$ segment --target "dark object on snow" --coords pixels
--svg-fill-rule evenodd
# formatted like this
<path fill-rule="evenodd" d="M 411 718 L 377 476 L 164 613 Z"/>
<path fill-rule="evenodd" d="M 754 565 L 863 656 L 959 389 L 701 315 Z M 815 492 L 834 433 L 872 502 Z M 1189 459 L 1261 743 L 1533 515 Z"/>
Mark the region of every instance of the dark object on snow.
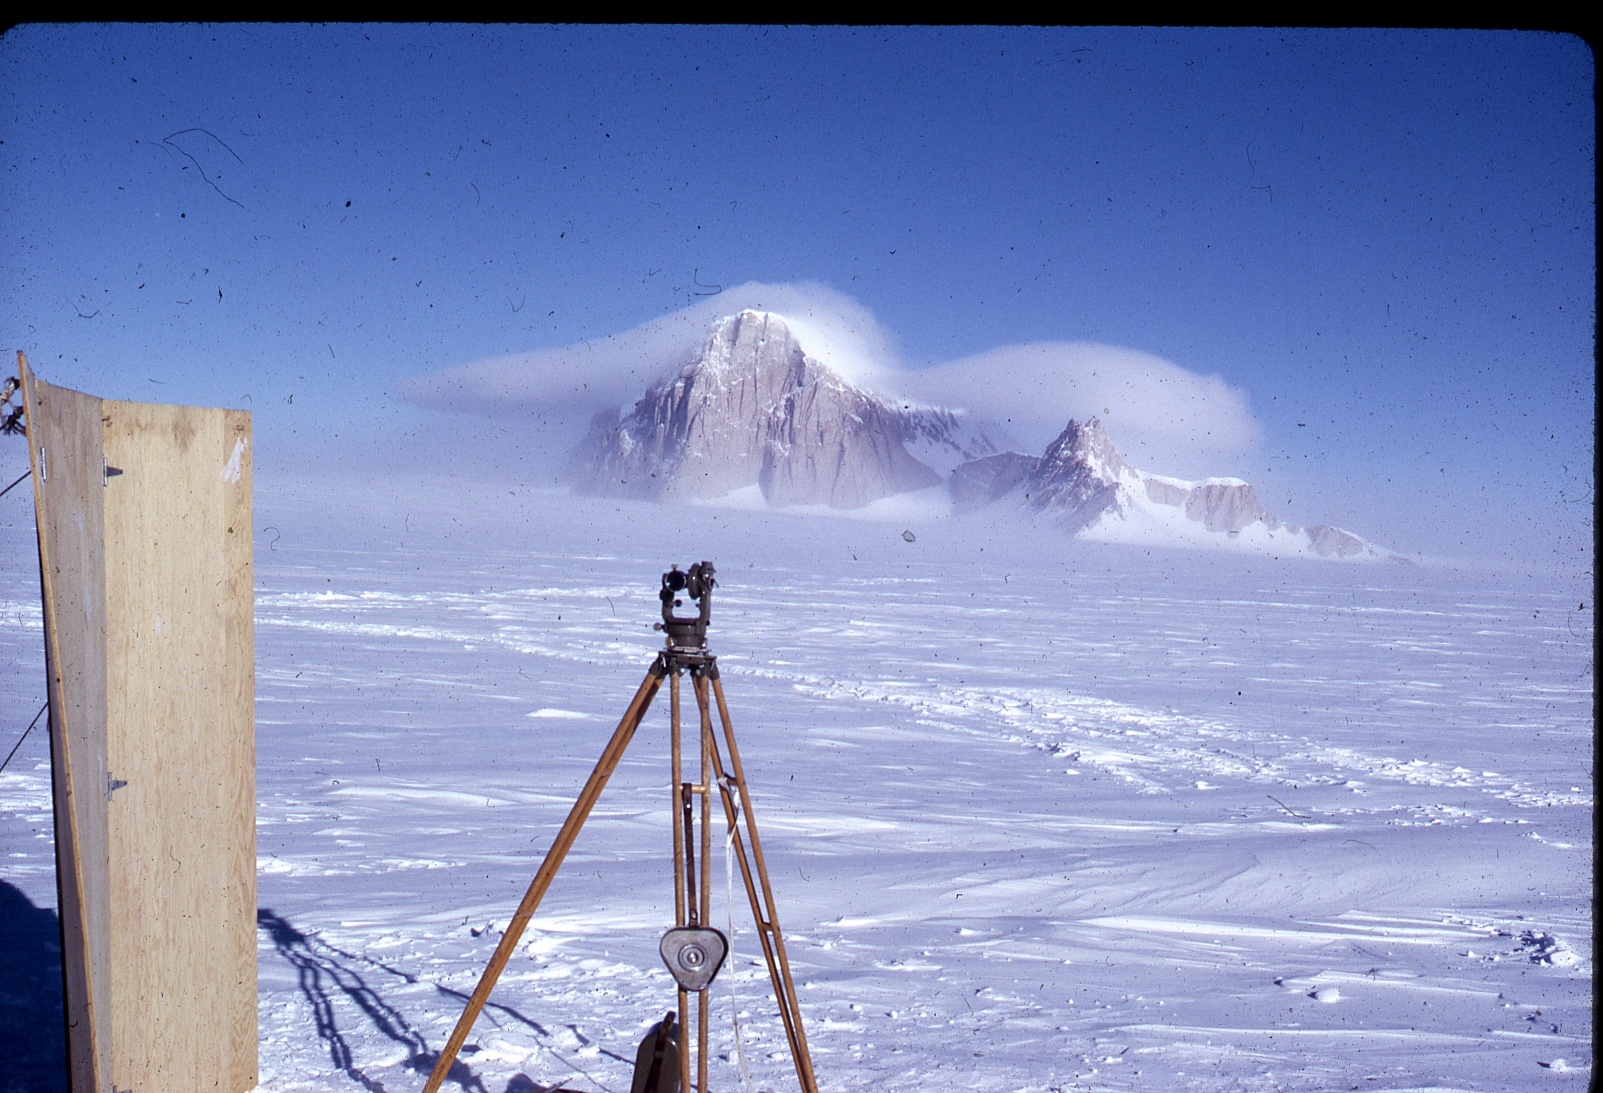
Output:
<path fill-rule="evenodd" d="M 631 1093 L 679 1093 L 678 1038 L 675 1014 L 670 1010 L 664 1018 L 649 1030 L 639 1046 L 636 1058 Z"/>

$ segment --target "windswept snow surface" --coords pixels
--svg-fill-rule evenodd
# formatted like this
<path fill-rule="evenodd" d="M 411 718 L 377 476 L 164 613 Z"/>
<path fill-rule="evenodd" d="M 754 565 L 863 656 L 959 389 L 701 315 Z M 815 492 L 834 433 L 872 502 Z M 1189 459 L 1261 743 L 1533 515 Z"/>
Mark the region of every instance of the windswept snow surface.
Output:
<path fill-rule="evenodd" d="M 1581 1090 L 1591 1064 L 1592 611 L 1586 592 L 1546 581 L 1054 540 L 972 519 L 895 523 L 593 499 L 431 480 L 343 494 L 323 486 L 257 494 L 257 609 L 261 1080 L 264 1091 L 418 1090 L 576 792 L 658 648 L 656 578 L 670 562 L 718 564 L 713 630 L 821 1085 L 825 1090 Z M 666 695 L 626 755 L 469 1039 L 456 1084 L 475 1091 L 628 1090 L 634 1046 L 675 997 L 656 950 L 671 896 Z M 748 913 L 736 906 L 734 955 L 714 986 L 714 1089 L 738 1090 L 730 1027 L 732 991 L 758 1090 L 795 1088 Z M 0 778 L 0 876 L 38 906 L 55 906 L 46 750 L 35 734 Z M 28 521 L 4 529 L 13 564 L 0 570 L 6 748 L 41 700 L 40 636 Z M 723 922 L 724 857 L 715 855 L 716 924 Z M 36 1060 L 32 1089 L 64 1089 Z"/>

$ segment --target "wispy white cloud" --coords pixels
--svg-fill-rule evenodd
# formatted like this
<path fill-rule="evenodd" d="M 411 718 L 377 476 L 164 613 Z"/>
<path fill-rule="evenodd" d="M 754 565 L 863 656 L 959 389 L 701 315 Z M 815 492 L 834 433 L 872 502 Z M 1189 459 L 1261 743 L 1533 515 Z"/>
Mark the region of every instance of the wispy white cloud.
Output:
<path fill-rule="evenodd" d="M 1043 342 L 1003 346 L 977 355 L 922 369 L 909 369 L 898 356 L 894 338 L 865 306 L 834 289 L 815 283 L 771 284 L 748 282 L 622 333 L 587 342 L 467 363 L 402 382 L 400 393 L 411 401 L 462 410 L 516 411 L 546 425 L 572 428 L 586 425 L 595 413 L 627 406 L 652 384 L 690 361 L 703 344 L 713 320 L 749 308 L 785 315 L 808 352 L 860 386 L 933 405 L 965 409 L 979 418 L 1003 424 L 1032 450 L 1038 450 L 1072 418 L 1102 417 L 1120 448 L 1154 468 L 1180 471 L 1200 455 L 1246 451 L 1262 441 L 1245 392 L 1215 376 L 1197 374 L 1165 359 L 1137 350 L 1086 342 Z"/>
<path fill-rule="evenodd" d="M 1024 441 L 1040 441 L 1043 435 L 1055 435 L 1069 418 L 1102 417 L 1116 443 L 1129 454 L 1146 455 L 1169 463 L 1211 453 L 1241 452 L 1257 446 L 1263 438 L 1246 393 L 1215 375 L 1201 375 L 1150 353 L 1103 344 L 1080 342 L 1041 342 L 1002 346 L 977 355 L 920 370 L 900 373 L 896 378 L 900 393 L 931 403 L 967 409 L 978 417 L 1003 422 Z"/>
<path fill-rule="evenodd" d="M 467 363 L 404 380 L 397 391 L 409 401 L 461 410 L 517 410 L 531 412 L 550 423 L 587 422 L 596 411 L 631 404 L 654 382 L 689 362 L 705 341 L 712 321 L 748 308 L 784 314 L 809 352 L 843 376 L 870 389 L 882 388 L 897 359 L 893 340 L 865 306 L 829 287 L 815 283 L 773 284 L 748 282 L 616 335 L 556 348 L 531 351 Z"/>

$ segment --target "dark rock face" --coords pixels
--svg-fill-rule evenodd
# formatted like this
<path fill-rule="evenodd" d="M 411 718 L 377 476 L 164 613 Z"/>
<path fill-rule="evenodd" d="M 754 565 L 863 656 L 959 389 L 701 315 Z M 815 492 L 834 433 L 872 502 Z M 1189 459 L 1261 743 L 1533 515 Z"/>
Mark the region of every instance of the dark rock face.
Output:
<path fill-rule="evenodd" d="M 1042 462 L 1040 458 L 1012 452 L 1006 452 L 962 463 L 953 470 L 947 484 L 957 512 L 971 511 L 997 501 L 1020 486 L 1036 472 Z"/>
<path fill-rule="evenodd" d="M 1360 553 L 1366 548 L 1364 541 L 1341 529 L 1327 525 L 1316 525 L 1308 527 L 1307 532 L 1312 548 L 1319 555 L 1325 557 L 1333 556 L 1346 557 Z"/>
<path fill-rule="evenodd" d="M 1252 486 L 1242 482 L 1206 482 L 1193 487 L 1185 501 L 1185 510 L 1188 517 L 1203 523 L 1209 531 L 1238 532 L 1253 523 L 1266 517 Z"/>
<path fill-rule="evenodd" d="M 947 484 L 956 510 L 970 511 L 1017 492 L 1029 509 L 1053 514 L 1071 534 L 1080 530 L 1119 502 L 1119 475 L 1128 468 L 1113 446 L 1099 420 L 1093 418 L 1083 426 L 1072 419 L 1040 458 L 1009 452 L 963 463 L 954 469 Z"/>
<path fill-rule="evenodd" d="M 915 420 L 849 384 L 807 354 L 781 317 L 749 310 L 719 321 L 698 357 L 671 379 L 653 386 L 623 420 L 597 428 L 570 458 L 570 476 L 580 492 L 641 499 L 686 500 L 713 498 L 756 483 L 772 505 L 822 504 L 837 508 L 856 508 L 881 498 L 937 484 L 940 476 L 908 453 L 904 444 L 915 436 Z"/>
<path fill-rule="evenodd" d="M 1156 503 L 1177 507 L 1184 506 L 1190 496 L 1190 489 L 1159 478 L 1148 478 L 1145 482 L 1145 487 L 1148 498 Z"/>
<path fill-rule="evenodd" d="M 1071 533 L 1082 529 L 1118 503 L 1118 478 L 1126 465 L 1110 442 L 1100 421 L 1094 418 L 1083 426 L 1071 419 L 1063 432 L 1047 448 L 1036 470 L 1024 483 L 1028 507 L 1040 511 L 1051 510 Z"/>
<path fill-rule="evenodd" d="M 837 508 L 858 508 L 880 498 L 937 484 L 941 479 L 935 471 L 912 457 L 903 445 L 910 432 L 902 415 L 815 365 L 798 386 L 787 392 L 766 417 L 763 430 L 763 463 L 757 480 L 769 505 L 824 504 Z"/>
<path fill-rule="evenodd" d="M 584 493 L 654 500 L 712 498 L 755 482 L 763 464 L 766 415 L 787 391 L 798 385 L 807 368 L 804 355 L 786 326 L 739 316 L 716 327 L 700 357 L 671 379 L 653 386 L 622 421 L 593 433 L 575 452 L 569 467 L 576 487 Z"/>
<path fill-rule="evenodd" d="M 1212 532 L 1234 538 L 1255 524 L 1293 540 L 1306 536 L 1307 549 L 1320 556 L 1342 558 L 1380 553 L 1359 537 L 1325 524 L 1303 529 L 1282 522 L 1264 510 L 1252 486 L 1238 479 L 1224 478 L 1190 482 L 1145 474 L 1129 466 L 1113 446 L 1101 422 L 1094 418 L 1082 425 L 1072 420 L 1039 458 L 1010 451 L 958 464 L 947 481 L 955 511 L 966 513 L 1012 496 L 1025 509 L 1050 516 L 1073 535 L 1107 515 L 1140 521 L 1143 507 L 1150 515 L 1153 505 L 1182 509 L 1186 517 Z"/>

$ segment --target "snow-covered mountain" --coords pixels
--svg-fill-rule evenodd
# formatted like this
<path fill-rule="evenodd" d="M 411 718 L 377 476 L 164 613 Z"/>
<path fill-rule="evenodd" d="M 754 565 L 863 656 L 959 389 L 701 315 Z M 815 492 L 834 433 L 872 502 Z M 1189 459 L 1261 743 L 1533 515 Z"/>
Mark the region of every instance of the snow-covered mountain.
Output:
<path fill-rule="evenodd" d="M 1170 546 L 1235 546 L 1284 554 L 1301 554 L 1353 560 L 1400 560 L 1397 556 L 1339 528 L 1323 524 L 1304 528 L 1284 523 L 1263 508 L 1252 485 L 1236 477 L 1189 481 L 1145 473 L 1130 466 L 1115 449 L 1100 420 L 1093 418 L 1083 425 L 1072 420 L 1040 457 L 1005 451 L 956 466 L 947 482 L 955 510 L 961 514 L 1007 500 L 1052 519 L 1070 533 L 1086 539 Z"/>
<path fill-rule="evenodd" d="M 950 411 L 894 402 L 858 388 L 807 353 L 790 324 L 780 315 L 749 310 L 717 320 L 700 352 L 672 376 L 654 385 L 623 419 L 600 420 L 570 459 L 570 476 L 582 493 L 643 499 L 693 500 L 717 498 L 756 485 L 770 506 L 817 504 L 849 510 L 892 495 L 939 485 L 945 472 L 960 462 L 996 453 L 1000 444 Z"/>
<path fill-rule="evenodd" d="M 1342 529 L 1324 525 L 1302 528 L 1283 523 L 1263 509 L 1251 484 L 1231 477 L 1189 481 L 1137 471 L 1120 456 L 1099 420 L 1071 421 L 1040 457 L 1019 453 L 1004 430 L 975 422 L 959 412 L 892 399 L 856 386 L 807 350 L 804 328 L 775 313 L 747 310 L 714 321 L 699 352 L 647 391 L 624 415 L 601 416 L 570 458 L 569 477 L 579 493 L 647 500 L 702 501 L 741 495 L 774 506 L 816 505 L 853 510 L 893 496 L 945 485 L 958 515 L 996 504 L 1020 509 L 1082 538 L 1167 546 L 1225 548 L 1354 560 L 1393 558 L 1391 554 Z"/>

